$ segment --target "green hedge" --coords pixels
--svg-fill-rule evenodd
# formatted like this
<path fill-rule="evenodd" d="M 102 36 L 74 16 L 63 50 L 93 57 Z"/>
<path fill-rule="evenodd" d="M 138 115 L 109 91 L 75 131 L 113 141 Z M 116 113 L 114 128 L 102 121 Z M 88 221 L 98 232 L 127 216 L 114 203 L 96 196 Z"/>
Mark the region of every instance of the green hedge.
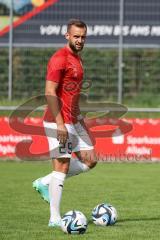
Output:
<path fill-rule="evenodd" d="M 160 49 L 125 49 L 124 52 L 123 75 L 123 103 L 128 103 L 132 106 L 160 106 L 160 96 L 159 98 L 160 86 L 159 82 L 160 74 Z M 94 100 L 117 101 L 118 81 L 118 51 L 115 49 L 101 49 L 85 48 L 82 55 L 84 63 L 85 71 L 84 81 L 91 81 L 92 84 L 89 90 L 85 90 L 85 93 L 89 95 L 89 100 Z M 57 49 L 45 48 L 38 49 L 36 48 L 25 49 L 27 48 L 13 48 L 13 99 L 27 98 L 44 92 L 45 77 L 47 61 L 56 50 Z M 6 98 L 8 89 L 8 49 L 2 48 L 0 50 L 0 90 L 1 98 Z"/>

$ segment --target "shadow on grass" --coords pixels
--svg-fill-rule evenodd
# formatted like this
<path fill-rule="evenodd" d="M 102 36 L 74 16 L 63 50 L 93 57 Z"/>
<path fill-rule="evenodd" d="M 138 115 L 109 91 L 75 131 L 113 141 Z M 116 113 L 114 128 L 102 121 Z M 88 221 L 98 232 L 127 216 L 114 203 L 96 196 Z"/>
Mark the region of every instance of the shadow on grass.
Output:
<path fill-rule="evenodd" d="M 158 221 L 159 220 L 160 222 L 160 216 L 156 216 L 158 217 L 150 218 L 146 218 L 148 217 L 144 218 L 144 217 L 140 218 L 136 218 L 130 219 L 131 218 L 122 219 L 118 220 L 119 223 L 126 222 L 134 222 L 138 221 L 136 222 L 143 221 Z"/>
<path fill-rule="evenodd" d="M 145 217 L 140 218 L 132 218 L 134 219 L 129 218 L 117 220 L 116 224 L 112 226 L 117 227 L 121 226 L 121 223 L 133 222 L 137 222 L 152 221 L 160 221 L 160 216 L 156 216 L 158 217 L 150 218 L 146 218 L 148 217 L 144 218 Z M 89 225 L 93 225 L 92 224 L 94 225 L 93 221 L 90 219 L 88 222 Z"/>

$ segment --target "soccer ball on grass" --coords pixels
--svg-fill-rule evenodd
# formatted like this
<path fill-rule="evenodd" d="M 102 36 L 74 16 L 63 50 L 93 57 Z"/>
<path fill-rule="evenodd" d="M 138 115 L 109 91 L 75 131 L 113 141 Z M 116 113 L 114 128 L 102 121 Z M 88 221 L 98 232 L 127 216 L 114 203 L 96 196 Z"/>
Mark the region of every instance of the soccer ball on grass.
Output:
<path fill-rule="evenodd" d="M 106 226 L 115 224 L 115 223 L 117 219 L 117 212 L 115 208 L 111 205 L 110 204 L 102 203 L 103 204 L 99 204 L 93 209 L 92 214 L 92 219 L 94 224 L 101 226 Z"/>
<path fill-rule="evenodd" d="M 87 224 L 88 226 L 87 220 L 85 216 L 82 212 L 74 210 L 67 212 L 62 218 L 61 227 L 63 231 L 64 232 L 70 234 L 81 234 L 85 233 L 85 232 L 87 228 Z"/>

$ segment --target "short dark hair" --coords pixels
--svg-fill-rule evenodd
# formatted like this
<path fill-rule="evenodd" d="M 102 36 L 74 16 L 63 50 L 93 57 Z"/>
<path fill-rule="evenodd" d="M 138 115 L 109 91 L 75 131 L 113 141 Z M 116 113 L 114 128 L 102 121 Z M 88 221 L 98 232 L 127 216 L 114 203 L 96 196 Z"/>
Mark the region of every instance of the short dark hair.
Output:
<path fill-rule="evenodd" d="M 86 28 L 87 31 L 87 25 L 82 21 L 78 19 L 70 19 L 67 25 L 67 32 L 69 32 L 69 31 L 72 26 L 76 26 L 80 28 Z"/>

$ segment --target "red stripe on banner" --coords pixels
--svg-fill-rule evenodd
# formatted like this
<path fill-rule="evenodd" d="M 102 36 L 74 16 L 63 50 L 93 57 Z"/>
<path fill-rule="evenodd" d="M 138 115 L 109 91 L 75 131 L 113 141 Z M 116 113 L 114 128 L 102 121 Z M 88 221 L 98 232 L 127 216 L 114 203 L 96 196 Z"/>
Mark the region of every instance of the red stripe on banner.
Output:
<path fill-rule="evenodd" d="M 140 119 L 137 118 L 133 119 L 122 119 L 133 126 L 132 130 L 125 133 L 123 128 L 115 128 L 116 125 L 120 127 L 118 119 L 117 125 L 114 119 L 110 119 L 103 124 L 102 121 L 100 124 L 100 119 L 97 119 L 97 125 L 93 122 L 86 118 L 86 123 L 89 122 L 88 126 L 90 130 L 91 136 L 93 136 L 95 150 L 96 154 L 99 160 L 104 161 L 152 161 L 156 160 L 160 161 L 160 119 Z M 21 159 L 27 158 L 31 160 L 44 159 L 49 159 L 49 152 L 48 143 L 45 135 L 44 128 L 42 123 L 43 119 L 41 118 L 33 118 L 29 117 L 25 118 L 24 123 L 21 118 L 19 119 L 17 118 L 13 119 L 6 117 L 0 117 L 0 158 L 13 158 L 17 157 Z M 115 130 L 113 133 L 113 128 Z M 127 127 L 127 125 L 123 125 Z"/>
<path fill-rule="evenodd" d="M 34 16 L 38 14 L 43 11 L 43 10 L 56 3 L 57 2 L 59 1 L 57 0 L 50 0 L 48 1 L 41 6 L 37 7 L 30 12 L 26 14 L 22 17 L 21 17 L 16 21 L 13 23 L 13 26 L 14 28 L 20 25 Z M 1 32 L 0 30 L 0 37 L 7 33 L 10 29 L 10 26 L 5 27 Z"/>

